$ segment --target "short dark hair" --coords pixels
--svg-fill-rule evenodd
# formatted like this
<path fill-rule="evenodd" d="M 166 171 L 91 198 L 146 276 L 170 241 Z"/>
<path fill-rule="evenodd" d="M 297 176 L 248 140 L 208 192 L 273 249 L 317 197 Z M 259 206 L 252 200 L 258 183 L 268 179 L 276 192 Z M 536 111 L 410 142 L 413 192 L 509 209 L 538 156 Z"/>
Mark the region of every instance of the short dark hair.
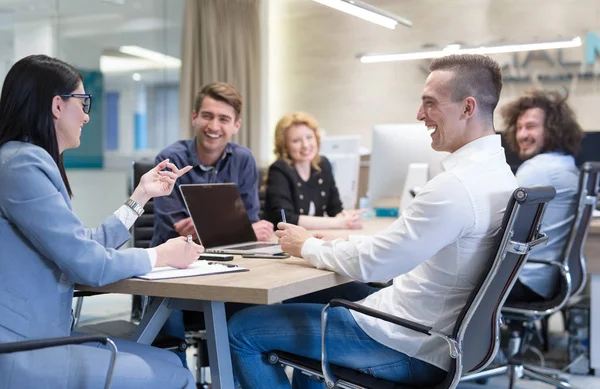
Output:
<path fill-rule="evenodd" d="M 453 72 L 453 77 L 451 82 L 452 94 L 452 98 L 456 102 L 470 96 L 474 97 L 480 109 L 482 115 L 482 119 L 493 122 L 493 113 L 498 103 L 502 86 L 502 77 L 501 68 L 498 62 L 484 55 L 464 54 L 454 54 L 447 56 L 437 58 L 432 61 L 429 68 L 432 72 L 438 70 L 444 70 Z"/>
<path fill-rule="evenodd" d="M 555 91 L 546 91 L 533 89 L 517 99 L 502 107 L 501 114 L 505 126 L 504 135 L 509 147 L 515 152 L 519 152 L 519 146 L 516 139 L 516 126 L 518 118 L 526 111 L 532 108 L 540 108 L 545 112 L 544 126 L 544 140 L 543 151 L 561 151 L 574 156 L 578 153 L 581 142 L 584 136 L 584 132 L 576 120 L 576 115 L 566 101 L 568 97 L 568 92 L 562 93 Z"/>
<path fill-rule="evenodd" d="M 194 111 L 198 112 L 202 104 L 204 97 L 208 96 L 215 100 L 223 102 L 233 107 L 235 114 L 235 120 L 239 119 L 243 107 L 242 98 L 238 91 L 230 84 L 223 82 L 216 82 L 204 86 L 200 92 L 196 96 L 194 104 Z"/>
<path fill-rule="evenodd" d="M 64 184 L 70 197 L 72 193 L 66 174 L 62 155 L 59 151 L 52 111 L 52 100 L 57 95 L 73 93 L 82 81 L 82 76 L 74 67 L 58 59 L 42 55 L 31 55 L 16 62 L 6 75 L 0 96 L 0 146 L 10 141 L 22 141 L 34 144 L 46 150 L 57 164 Z"/>

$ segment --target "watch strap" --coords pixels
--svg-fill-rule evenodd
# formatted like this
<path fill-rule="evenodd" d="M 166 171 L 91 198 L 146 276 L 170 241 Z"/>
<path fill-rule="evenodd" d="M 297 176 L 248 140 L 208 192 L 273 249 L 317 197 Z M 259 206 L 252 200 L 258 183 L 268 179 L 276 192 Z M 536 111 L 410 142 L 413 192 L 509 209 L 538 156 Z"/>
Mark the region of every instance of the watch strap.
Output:
<path fill-rule="evenodd" d="M 124 204 L 134 211 L 138 216 L 138 217 L 142 215 L 144 212 L 144 208 L 138 203 L 130 198 L 131 199 L 126 200 Z"/>

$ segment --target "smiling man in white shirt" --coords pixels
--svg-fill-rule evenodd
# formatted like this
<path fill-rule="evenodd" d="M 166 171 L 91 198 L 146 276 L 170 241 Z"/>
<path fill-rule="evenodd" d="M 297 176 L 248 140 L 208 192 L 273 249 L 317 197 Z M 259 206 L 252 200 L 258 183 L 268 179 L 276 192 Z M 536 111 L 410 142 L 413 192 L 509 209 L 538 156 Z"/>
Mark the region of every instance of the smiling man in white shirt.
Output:
<path fill-rule="evenodd" d="M 444 171 L 426 184 L 409 206 L 389 228 L 374 236 L 355 236 L 327 241 L 315 238 L 301 227 L 280 223 L 276 232 L 283 249 L 293 255 L 304 258 L 315 267 L 328 269 L 361 282 L 378 281 L 394 278 L 393 285 L 366 296 L 360 304 L 427 325 L 441 332 L 450 332 L 492 251 L 509 197 L 518 184 L 505 159 L 505 155 L 493 125 L 493 112 L 498 102 L 502 84 L 501 70 L 497 62 L 485 56 L 469 55 L 453 55 L 433 60 L 416 117 L 425 123 L 431 135 L 433 149 L 452 153 L 443 162 Z M 331 363 L 355 369 L 389 380 L 411 385 L 435 384 L 445 377 L 450 361 L 447 345 L 439 338 L 421 335 L 411 330 L 340 308 L 329 311 L 327 338 Z M 274 306 L 252 307 L 237 313 L 229 322 L 232 357 L 235 372 L 243 388 L 290 388 L 282 367 L 268 364 L 261 354 L 275 348 L 320 360 L 320 322 L 321 304 L 284 304 Z M 295 374 L 293 388 L 323 388 L 323 384 L 312 382 Z"/>

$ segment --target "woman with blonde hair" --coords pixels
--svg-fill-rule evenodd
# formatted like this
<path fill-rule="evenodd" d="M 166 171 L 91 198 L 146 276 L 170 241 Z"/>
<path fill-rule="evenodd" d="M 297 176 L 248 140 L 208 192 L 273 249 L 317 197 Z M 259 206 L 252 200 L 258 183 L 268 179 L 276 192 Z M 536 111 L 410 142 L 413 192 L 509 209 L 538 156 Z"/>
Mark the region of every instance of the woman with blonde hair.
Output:
<path fill-rule="evenodd" d="M 324 157 L 319 155 L 320 137 L 317 121 L 310 115 L 303 112 L 292 112 L 282 117 L 276 125 L 275 134 L 275 153 L 278 158 L 269 168 L 266 186 L 265 218 L 275 225 L 282 220 L 282 211 L 288 223 L 295 224 L 308 229 L 356 229 L 362 227 L 359 213 L 353 210 L 344 211 L 332 172 L 331 163 Z"/>

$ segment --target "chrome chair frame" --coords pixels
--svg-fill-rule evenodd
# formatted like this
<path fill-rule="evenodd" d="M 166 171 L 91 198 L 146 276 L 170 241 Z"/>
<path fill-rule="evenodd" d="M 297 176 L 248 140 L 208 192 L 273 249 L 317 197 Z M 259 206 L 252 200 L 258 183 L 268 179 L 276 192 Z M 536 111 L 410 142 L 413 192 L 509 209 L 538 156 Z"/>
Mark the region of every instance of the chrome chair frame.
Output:
<path fill-rule="evenodd" d="M 111 339 L 107 337 L 90 335 L 85 335 L 81 336 L 73 336 L 54 338 L 30 340 L 7 343 L 0 344 L 0 354 L 38 350 L 39 349 L 69 345 L 74 345 L 92 342 L 98 342 L 109 346 L 111 350 L 111 358 L 109 364 L 105 386 L 105 389 L 109 389 L 110 388 L 118 351 L 117 347 Z"/>
<path fill-rule="evenodd" d="M 337 366 L 331 366 L 325 345 L 328 309 L 334 307 L 344 307 L 407 328 L 423 335 L 439 337 L 445 340 L 449 347 L 450 356 L 453 362 L 450 367 L 449 376 L 441 383 L 426 387 L 433 389 L 455 389 L 463 375 L 463 369 L 470 373 L 482 371 L 491 361 L 499 346 L 500 309 L 517 277 L 518 273 L 532 249 L 546 244 L 548 237 L 539 231 L 547 202 L 555 197 L 555 189 L 551 187 L 526 188 L 516 189 L 509 203 L 490 270 L 484 273 L 478 287 L 472 293 L 456 324 L 453 334 L 445 334 L 425 325 L 391 315 L 344 300 L 334 299 L 323 308 L 321 319 L 321 356 L 320 367 L 316 361 L 277 350 L 271 351 L 268 355 L 268 362 L 295 368 L 306 374 L 324 382 L 328 388 L 364 389 L 379 388 L 407 389 L 414 387 L 382 380 L 366 383 L 359 383 L 361 376 L 373 381 L 374 377 Z M 488 349 L 481 349 L 465 354 L 465 346 L 473 348 L 474 336 L 468 337 L 467 331 L 475 314 L 480 318 L 485 317 L 487 330 L 477 334 L 489 344 Z M 526 228 L 515 224 L 524 204 L 530 205 L 531 209 L 524 213 L 529 224 Z M 518 228 L 520 236 L 526 234 L 528 238 L 523 242 L 512 238 Z M 355 377 L 351 378 L 336 378 L 336 372 L 346 374 L 350 371 Z M 493 307 L 480 303 L 487 298 L 493 298 L 495 303 Z M 510 260 L 506 257 L 511 254 Z"/>

